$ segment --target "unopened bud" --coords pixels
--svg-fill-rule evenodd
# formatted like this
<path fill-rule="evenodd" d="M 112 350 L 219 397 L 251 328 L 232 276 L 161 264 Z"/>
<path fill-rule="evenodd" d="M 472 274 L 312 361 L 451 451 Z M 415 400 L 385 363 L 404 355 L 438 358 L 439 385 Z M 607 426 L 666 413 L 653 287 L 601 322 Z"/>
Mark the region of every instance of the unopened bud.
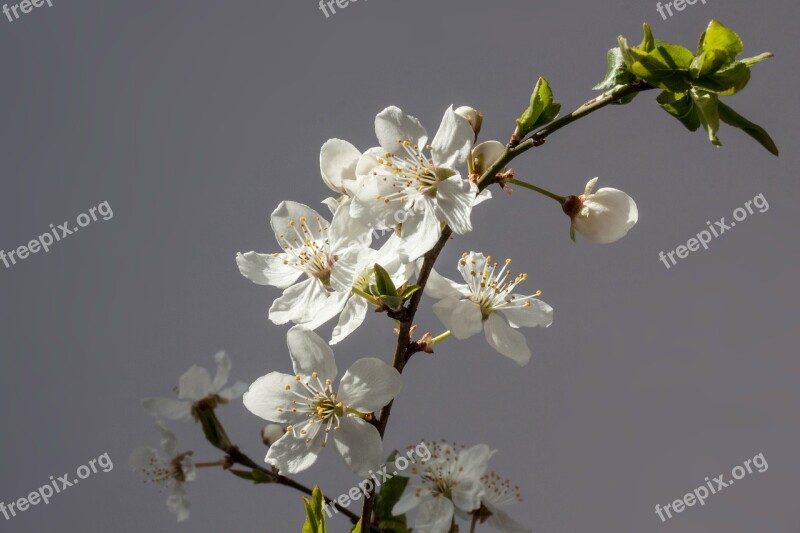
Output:
<path fill-rule="evenodd" d="M 492 140 L 481 143 L 475 146 L 472 151 L 469 163 L 471 174 L 483 175 L 505 152 L 505 146 L 500 142 Z M 499 172 L 502 172 L 506 169 L 500 169 Z"/>
<path fill-rule="evenodd" d="M 266 446 L 270 446 L 283 436 L 285 432 L 283 427 L 277 424 L 269 424 L 263 428 L 261 433 L 263 442 Z"/>
<path fill-rule="evenodd" d="M 472 128 L 475 135 L 475 139 L 476 141 L 481 130 L 483 116 L 481 112 L 469 106 L 463 106 L 456 109 L 455 113 L 468 121 Z"/>

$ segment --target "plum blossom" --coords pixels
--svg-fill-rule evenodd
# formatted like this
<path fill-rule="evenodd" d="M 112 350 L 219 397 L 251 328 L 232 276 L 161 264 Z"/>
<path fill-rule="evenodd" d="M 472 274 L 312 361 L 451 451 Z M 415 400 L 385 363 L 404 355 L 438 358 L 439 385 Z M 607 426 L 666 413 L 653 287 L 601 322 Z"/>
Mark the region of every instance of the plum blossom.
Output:
<path fill-rule="evenodd" d="M 220 352 L 214 355 L 214 359 L 217 363 L 217 370 L 213 379 L 208 371 L 204 368 L 194 365 L 180 377 L 177 392 L 178 399 L 168 398 L 149 398 L 142 401 L 143 408 L 153 416 L 174 420 L 188 419 L 191 415 L 194 404 L 202 400 L 206 400 L 217 403 L 227 403 L 243 394 L 247 389 L 247 384 L 243 382 L 238 382 L 229 387 L 226 387 L 230 375 L 231 361 L 228 355 L 224 352 Z"/>
<path fill-rule="evenodd" d="M 481 499 L 481 506 L 479 510 L 472 512 L 478 514 L 481 523 L 486 522 L 495 529 L 504 533 L 531 533 L 532 529 L 517 522 L 508 515 L 502 508 L 509 505 L 523 501 L 518 486 L 512 486 L 510 479 L 503 480 L 492 470 L 482 476 L 481 481 L 484 489 Z"/>
<path fill-rule="evenodd" d="M 336 390 L 333 385 L 337 370 L 332 350 L 316 333 L 302 326 L 295 326 L 287 333 L 287 343 L 293 365 L 294 375 L 272 372 L 256 380 L 243 396 L 244 406 L 254 414 L 270 422 L 287 424 L 286 433 L 270 446 L 265 461 L 285 474 L 295 474 L 312 466 L 331 436 L 334 447 L 352 471 L 362 477 L 382 463 L 383 454 L 382 440 L 376 428 L 366 420 L 371 414 L 390 402 L 400 392 L 402 380 L 398 371 L 376 358 L 366 358 L 356 361 L 345 373 Z"/>
<path fill-rule="evenodd" d="M 512 260 L 507 259 L 502 267 L 490 257 L 486 257 L 481 253 L 464 253 L 457 266 L 466 283 L 458 284 L 432 271 L 427 284 L 428 294 L 441 300 L 433 305 L 434 312 L 455 337 L 461 340 L 471 337 L 483 329 L 487 342 L 496 350 L 521 365 L 527 364 L 531 356 L 526 339 L 516 328 L 523 327 L 549 327 L 553 318 L 553 309 L 538 298 L 541 292 L 528 296 L 514 293 L 517 286 L 528 279 L 527 273 L 513 275 L 508 268 Z"/>
<path fill-rule="evenodd" d="M 263 254 L 252 252 L 237 254 L 237 263 L 242 275 L 259 285 L 270 285 L 284 290 L 283 295 L 274 301 L 269 311 L 269 317 L 276 325 L 291 322 L 305 325 L 311 330 L 326 322 L 341 312 L 350 296 L 353 283 L 362 263 L 362 255 L 371 243 L 371 229 L 363 223 L 352 219 L 346 206 L 337 209 L 332 222 L 328 222 L 313 209 L 300 203 L 285 201 L 271 215 L 271 226 L 283 251 L 271 254 Z"/>
<path fill-rule="evenodd" d="M 400 233 L 407 246 L 404 252 L 410 262 L 429 250 L 440 237 L 443 220 L 458 234 L 465 234 L 472 230 L 470 217 L 478 186 L 462 178 L 458 170 L 467 162 L 474 137 L 473 129 L 467 119 L 455 113 L 452 106 L 445 113 L 439 129 L 432 142 L 428 145 L 428 134 L 420 122 L 392 105 L 376 115 L 375 130 L 380 146 L 369 150 L 361 156 L 356 168 L 357 185 L 351 206 L 351 213 L 354 218 L 368 221 L 382 228 L 395 228 L 401 223 Z"/>
<path fill-rule="evenodd" d="M 486 490 L 481 480 L 492 452 L 486 444 L 479 444 L 468 449 L 444 442 L 429 444 L 431 454 L 430 458 L 411 469 L 412 477 L 404 493 L 392 510 L 393 515 L 402 515 L 419 506 L 419 510 L 415 521 L 414 531 L 420 533 L 448 533 L 456 513 L 470 513 L 479 509 Z"/>
<path fill-rule="evenodd" d="M 179 522 L 186 520 L 189 516 L 189 502 L 183 485 L 196 479 L 196 468 L 191 458 L 192 452 L 186 452 L 180 453 L 177 448 L 175 435 L 166 428 L 162 421 L 158 420 L 156 424 L 161 435 L 161 447 L 163 451 L 163 456 L 155 449 L 148 447 L 139 447 L 132 452 L 129 460 L 129 464 L 132 471 L 143 475 L 146 482 L 151 482 L 167 487 L 171 487 L 171 492 L 167 499 L 167 506 L 170 511 L 176 514 Z"/>
<path fill-rule="evenodd" d="M 591 193 L 599 178 L 594 178 L 587 183 L 583 196 L 569 196 L 564 205 L 564 211 L 572 220 L 570 235 L 574 241 L 576 231 L 592 242 L 600 244 L 612 243 L 624 237 L 638 221 L 638 209 L 634 200 L 628 195 L 622 191 L 614 188 L 601 188 L 595 193 Z"/>

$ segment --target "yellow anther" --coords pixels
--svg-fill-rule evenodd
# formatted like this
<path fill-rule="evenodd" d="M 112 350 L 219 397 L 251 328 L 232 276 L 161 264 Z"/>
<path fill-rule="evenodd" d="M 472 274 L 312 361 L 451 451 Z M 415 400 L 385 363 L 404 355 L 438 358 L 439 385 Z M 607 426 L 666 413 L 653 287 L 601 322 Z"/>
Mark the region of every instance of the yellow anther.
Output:
<path fill-rule="evenodd" d="M 299 220 L 303 225 L 307 220 L 307 218 L 305 216 L 301 216 L 299 219 Z"/>
<path fill-rule="evenodd" d="M 287 384 L 284 386 L 284 390 L 289 391 L 287 390 L 291 390 L 291 385 Z"/>
<path fill-rule="evenodd" d="M 311 376 L 313 379 L 317 379 L 318 375 L 318 373 L 313 371 Z"/>
<path fill-rule="evenodd" d="M 287 426 L 286 431 L 288 432 L 292 432 L 294 431 L 294 427 L 292 425 L 288 425 L 290 426 Z"/>
<path fill-rule="evenodd" d="M 509 258 L 508 257 L 505 261 L 506 264 L 509 264 L 513 261 Z"/>
<path fill-rule="evenodd" d="M 326 379 L 326 382 L 325 380 L 326 385 L 330 385 L 332 384 L 332 380 L 330 379 Z"/>
<path fill-rule="evenodd" d="M 290 220 L 289 225 L 290 223 L 290 226 L 294 227 L 296 223 L 295 222 L 294 220 Z"/>
<path fill-rule="evenodd" d="M 300 382 L 302 378 L 301 377 L 300 375 L 296 375 L 295 378 L 296 381 L 299 382 Z"/>

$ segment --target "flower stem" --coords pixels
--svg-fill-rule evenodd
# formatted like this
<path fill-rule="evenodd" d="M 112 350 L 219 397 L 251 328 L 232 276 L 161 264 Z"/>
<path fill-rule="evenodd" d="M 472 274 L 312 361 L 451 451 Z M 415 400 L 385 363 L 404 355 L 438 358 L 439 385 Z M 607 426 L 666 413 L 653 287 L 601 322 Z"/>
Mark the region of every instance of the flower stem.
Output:
<path fill-rule="evenodd" d="M 476 511 L 473 515 L 470 527 L 469 533 L 474 533 L 476 532 L 479 519 L 479 515 Z"/>
<path fill-rule="evenodd" d="M 213 467 L 222 466 L 226 463 L 223 459 L 218 461 L 201 463 L 196 463 L 193 465 L 197 468 L 206 468 Z"/>
<path fill-rule="evenodd" d="M 379 305 L 379 303 L 375 297 L 360 289 L 354 287 L 352 290 L 353 293 L 358 295 L 362 297 L 375 305 Z"/>
<path fill-rule="evenodd" d="M 452 332 L 449 330 L 435 337 L 431 340 L 431 344 L 436 344 L 445 340 L 451 336 L 452 336 Z"/>
<path fill-rule="evenodd" d="M 520 180 L 512 179 L 508 182 L 519 186 L 532 190 L 550 198 L 562 204 L 566 201 L 566 197 L 561 196 L 539 187 Z"/>

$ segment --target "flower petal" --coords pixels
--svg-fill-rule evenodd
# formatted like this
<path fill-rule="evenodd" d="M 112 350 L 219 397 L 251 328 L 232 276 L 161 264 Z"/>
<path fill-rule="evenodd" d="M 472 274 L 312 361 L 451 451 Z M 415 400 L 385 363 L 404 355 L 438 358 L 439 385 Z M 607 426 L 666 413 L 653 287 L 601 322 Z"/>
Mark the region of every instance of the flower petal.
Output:
<path fill-rule="evenodd" d="M 188 419 L 191 413 L 192 402 L 168 398 L 147 398 L 142 401 L 142 405 L 146 412 L 153 416 L 174 420 Z"/>
<path fill-rule="evenodd" d="M 463 479 L 456 484 L 452 491 L 452 499 L 455 507 L 465 512 L 470 512 L 479 508 L 481 504 L 481 497 L 485 489 L 482 484 L 478 479 Z"/>
<path fill-rule="evenodd" d="M 201 400 L 214 393 L 211 377 L 208 371 L 204 368 L 194 365 L 190 369 L 181 376 L 179 380 L 178 391 L 178 398 L 182 400 L 190 400 L 194 402 Z"/>
<path fill-rule="evenodd" d="M 525 301 L 530 303 L 530 305 L 516 305 L 500 308 L 501 313 L 506 317 L 510 326 L 514 328 L 525 327 L 549 327 L 553 321 L 553 308 L 546 303 L 538 299 L 528 299 L 525 295 L 514 294 L 513 296 L 516 301 Z"/>
<path fill-rule="evenodd" d="M 401 236 L 403 243 L 398 252 L 402 261 L 411 263 L 426 253 L 436 244 L 441 235 L 441 228 L 440 221 L 437 217 L 435 207 L 428 201 L 421 202 L 422 212 L 409 212 L 410 216 L 402 223 Z"/>
<path fill-rule="evenodd" d="M 283 289 L 293 284 L 303 272 L 283 262 L 287 260 L 287 254 L 260 254 L 252 251 L 244 254 L 238 253 L 236 257 L 237 265 L 242 275 L 254 283 L 261 285 L 268 285 Z"/>
<path fill-rule="evenodd" d="M 313 223 L 310 227 L 316 229 L 318 220 L 323 228 L 328 227 L 329 223 L 316 211 L 307 205 L 291 201 L 283 201 L 279 205 L 271 214 L 270 223 L 278 242 L 282 248 L 288 244 L 294 247 L 303 246 L 305 238 L 298 226 L 300 219 L 304 218 Z"/>
<path fill-rule="evenodd" d="M 324 304 L 328 296 L 326 289 L 320 281 L 314 278 L 309 278 L 288 288 L 283 292 L 282 296 L 273 301 L 269 311 L 269 317 L 272 322 L 278 325 L 284 324 L 290 321 L 297 323 L 309 322 L 315 318 L 320 306 Z"/>
<path fill-rule="evenodd" d="M 415 508 L 422 503 L 422 499 L 426 496 L 430 494 L 430 490 L 426 487 L 408 486 L 404 493 L 394 506 L 391 512 L 394 516 L 402 515 Z"/>
<path fill-rule="evenodd" d="M 438 183 L 437 190 L 437 203 L 442 219 L 443 217 L 456 234 L 463 235 L 472 231 L 472 227 L 470 218 L 475 196 L 468 180 L 464 180 L 457 174 Z"/>
<path fill-rule="evenodd" d="M 527 365 L 531 357 L 531 353 L 524 335 L 518 331 L 510 327 L 507 322 L 496 313 L 492 313 L 484 324 L 484 329 L 487 342 L 497 351 L 515 361 L 521 366 Z"/>
<path fill-rule="evenodd" d="M 315 463 L 322 449 L 322 443 L 324 439 L 324 432 L 316 431 L 312 437 L 296 436 L 288 432 L 274 443 L 270 447 L 265 459 L 267 463 L 277 468 L 281 474 L 295 474 L 307 469 Z M 307 438 L 311 438 L 311 442 L 307 442 Z"/>
<path fill-rule="evenodd" d="M 504 511 L 498 508 L 494 508 L 487 521 L 490 526 L 504 533 L 532 533 L 532 528 L 527 527 L 517 522 L 513 519 Z"/>
<path fill-rule="evenodd" d="M 243 398 L 244 406 L 255 415 L 272 422 L 288 423 L 294 420 L 295 416 L 291 411 L 293 406 L 292 401 L 297 398 L 292 392 L 293 388 L 302 388 L 294 376 L 278 372 L 272 372 L 259 378 L 251 384 L 248 391 L 244 393 Z"/>
<path fill-rule="evenodd" d="M 358 418 L 349 417 L 342 420 L 339 430 L 332 432 L 335 447 L 350 469 L 357 475 L 361 477 L 368 477 L 372 470 L 377 470 L 383 461 L 383 446 L 381 437 L 376 427 Z"/>
<path fill-rule="evenodd" d="M 221 391 L 227 383 L 229 378 L 231 366 L 231 361 L 229 356 L 224 351 L 220 351 L 213 356 L 217 364 L 217 369 L 212 384 L 213 391 L 217 392 Z"/>
<path fill-rule="evenodd" d="M 341 205 L 337 210 L 330 227 L 328 237 L 330 244 L 330 250 L 334 253 L 347 247 L 367 248 L 371 245 L 372 239 L 372 228 L 362 219 L 352 218 L 349 203 Z"/>
<path fill-rule="evenodd" d="M 423 503 L 420 508 L 415 522 L 414 533 L 448 533 L 450 528 L 454 513 L 454 508 L 453 504 L 449 499 L 442 497 L 436 497 Z"/>
<path fill-rule="evenodd" d="M 317 309 L 313 318 L 310 321 L 299 324 L 312 331 L 330 320 L 341 312 L 350 294 L 349 290 L 346 292 L 336 292 L 328 293 L 325 299 Z"/>
<path fill-rule="evenodd" d="M 467 479 L 478 480 L 483 476 L 487 467 L 489 459 L 493 453 L 487 444 L 478 444 L 459 452 L 459 464 L 458 479 L 461 480 Z"/>
<path fill-rule="evenodd" d="M 374 358 L 364 358 L 357 361 L 346 371 L 340 383 L 338 396 L 345 406 L 355 409 L 363 413 L 375 412 L 390 402 L 400 391 L 402 387 L 402 379 L 399 372 L 380 359 Z"/>
<path fill-rule="evenodd" d="M 249 387 L 246 383 L 240 381 L 229 387 L 225 388 L 219 392 L 219 396 L 227 401 L 231 401 L 243 395 L 247 391 Z"/>
<path fill-rule="evenodd" d="M 296 326 L 287 331 L 287 343 L 295 374 L 303 376 L 310 376 L 313 372 L 317 372 L 321 381 L 336 378 L 337 369 L 333 352 L 329 345 L 316 333 L 302 326 Z"/>
<path fill-rule="evenodd" d="M 168 458 L 175 458 L 178 454 L 176 439 L 175 434 L 171 432 L 161 420 L 155 422 L 161 436 L 161 440 L 160 444 L 162 449 Z"/>
<path fill-rule="evenodd" d="M 139 447 L 133 450 L 129 458 L 129 465 L 132 472 L 144 475 L 148 472 L 157 464 L 164 463 L 155 449 L 148 447 Z"/>
<path fill-rule="evenodd" d="M 190 512 L 190 505 L 185 490 L 181 484 L 176 483 L 172 493 L 168 497 L 166 503 L 168 509 L 173 513 L 177 515 L 177 521 L 180 522 L 184 521 L 189 518 Z"/>
<path fill-rule="evenodd" d="M 625 236 L 628 232 L 638 221 L 638 209 L 633 199 L 621 190 L 610 188 L 601 188 L 597 193 L 587 196 L 584 200 L 581 212 L 573 218 L 574 228 L 586 238 L 592 242 L 600 244 L 606 244 L 614 242 Z"/>
<path fill-rule="evenodd" d="M 460 340 L 466 339 L 480 332 L 482 328 L 482 314 L 479 306 L 470 300 L 458 300 L 454 298 L 446 298 L 436 303 L 432 306 L 435 314 L 448 330 L 452 332 L 454 336 Z"/>
<path fill-rule="evenodd" d="M 432 148 L 431 153 L 434 165 L 438 168 L 456 169 L 464 165 L 467 161 L 475 134 L 468 121 L 455 113 L 451 105 L 444 115 L 438 131 L 431 144 Z"/>
<path fill-rule="evenodd" d="M 389 106 L 376 116 L 375 123 L 375 130 L 379 143 L 385 152 L 394 153 L 398 153 L 399 143 L 400 140 L 406 141 L 423 148 L 427 143 L 427 132 L 417 118 L 405 114 L 402 110 L 395 106 Z"/>
<path fill-rule="evenodd" d="M 343 340 L 360 326 L 365 319 L 369 306 L 367 300 L 360 296 L 356 295 L 351 295 L 342 311 L 337 325 L 334 329 L 330 343 L 331 345 L 336 344 Z"/>
<path fill-rule="evenodd" d="M 361 156 L 361 152 L 349 142 L 338 139 L 330 139 L 322 145 L 320 152 L 320 168 L 322 179 L 329 188 L 336 192 L 347 194 L 346 182 L 355 182 L 356 175 L 355 172 L 356 166 Z"/>
<path fill-rule="evenodd" d="M 468 287 L 464 284 L 459 284 L 441 275 L 433 268 L 429 275 L 425 288 L 426 294 L 436 299 L 443 299 L 447 298 L 460 299 L 469 295 Z"/>
<path fill-rule="evenodd" d="M 484 272 L 487 260 L 486 256 L 482 253 L 476 252 L 468 252 L 459 262 L 458 269 L 464 279 L 468 285 L 474 283 L 476 274 L 478 276 L 482 276 Z"/>

